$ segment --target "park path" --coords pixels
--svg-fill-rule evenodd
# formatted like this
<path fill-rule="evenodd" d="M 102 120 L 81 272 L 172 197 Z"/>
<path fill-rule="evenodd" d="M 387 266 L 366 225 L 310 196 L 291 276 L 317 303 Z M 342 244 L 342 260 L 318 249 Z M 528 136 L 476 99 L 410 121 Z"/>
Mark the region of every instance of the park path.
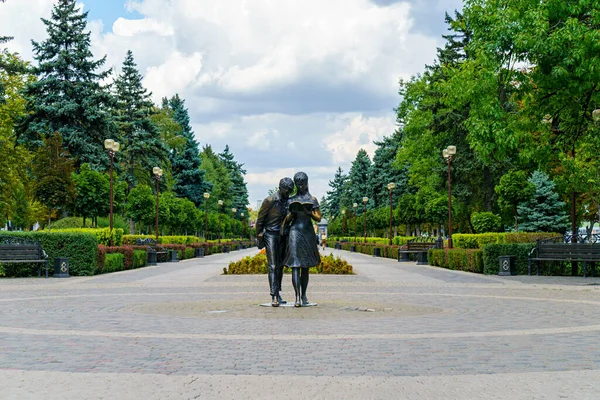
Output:
<path fill-rule="evenodd" d="M 310 276 L 309 298 L 320 305 L 305 309 L 260 307 L 269 300 L 266 276 L 228 276 L 221 273 L 229 262 L 257 252 L 251 249 L 99 276 L 62 279 L 3 279 L 0 287 L 0 399 L 151 399 L 236 398 L 387 399 L 597 399 L 600 388 L 600 293 L 599 278 L 482 276 L 328 249 L 323 253 L 340 255 L 353 265 L 356 276 Z M 284 276 L 284 297 L 292 299 L 290 276 Z"/>

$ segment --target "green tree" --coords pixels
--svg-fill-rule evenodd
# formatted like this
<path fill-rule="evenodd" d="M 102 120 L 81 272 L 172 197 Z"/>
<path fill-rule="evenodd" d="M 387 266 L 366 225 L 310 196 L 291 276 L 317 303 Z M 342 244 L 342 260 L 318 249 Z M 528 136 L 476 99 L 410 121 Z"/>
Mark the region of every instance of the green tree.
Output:
<path fill-rule="evenodd" d="M 150 118 L 154 106 L 150 100 L 151 95 L 142 85 L 142 78 L 134 61 L 132 52 L 128 50 L 122 67 L 122 71 L 115 81 L 115 91 L 116 105 L 115 110 L 119 131 L 120 140 L 123 145 L 123 152 L 125 163 L 125 180 L 128 184 L 129 191 L 137 184 L 138 180 L 147 181 L 151 176 L 152 167 L 163 165 L 168 158 L 168 150 L 160 138 L 160 133 L 157 127 Z"/>
<path fill-rule="evenodd" d="M 41 43 L 33 41 L 33 52 L 37 65 L 31 69 L 39 80 L 29 83 L 23 92 L 27 102 L 26 113 L 17 126 L 18 141 L 34 149 L 42 145 L 42 138 L 52 136 L 56 131 L 62 135 L 64 145 L 75 161 L 76 168 L 82 163 L 88 163 L 93 166 L 107 165 L 109 159 L 103 149 L 103 140 L 110 136 L 112 128 L 111 118 L 107 108 L 113 99 L 101 82 L 109 76 L 110 71 L 101 71 L 106 57 L 94 61 L 90 46 L 90 32 L 85 32 L 87 23 L 87 12 L 81 12 L 76 0 L 59 0 L 55 5 L 50 19 L 42 19 L 49 37 Z"/>
<path fill-rule="evenodd" d="M 371 191 L 369 187 L 369 179 L 371 171 L 371 161 L 367 153 L 364 149 L 360 149 L 357 153 L 355 160 L 353 161 L 349 172 L 350 186 L 351 192 L 348 204 L 346 204 L 346 207 L 351 205 L 354 202 L 361 203 L 363 197 L 368 196 Z M 369 199 L 367 206 L 368 209 L 373 206 L 373 199 Z"/>
<path fill-rule="evenodd" d="M 107 215 L 109 212 L 110 204 L 109 177 L 102 173 L 92 170 L 88 164 L 82 164 L 79 174 L 73 173 L 72 177 L 75 187 L 74 209 L 77 214 L 83 217 L 83 225 L 85 226 L 86 217 L 91 217 L 95 223 L 98 216 Z"/>
<path fill-rule="evenodd" d="M 518 205 L 528 200 L 532 197 L 535 190 L 535 185 L 528 180 L 527 175 L 525 171 L 510 171 L 501 177 L 499 184 L 494 188 L 498 196 L 498 202 L 501 209 L 510 212 L 514 218 L 515 226 L 515 230 L 518 231 L 519 223 L 519 216 Z"/>
<path fill-rule="evenodd" d="M 501 218 L 500 216 L 490 212 L 482 212 L 480 213 L 473 213 L 471 217 L 472 224 L 474 228 L 476 233 L 497 232 L 501 229 Z"/>
<path fill-rule="evenodd" d="M 243 165 L 234 160 L 234 155 L 230 152 L 228 144 L 219 156 L 223 164 L 228 171 L 231 183 L 232 197 L 232 201 L 231 206 L 237 209 L 236 216 L 239 216 L 246 208 L 249 203 L 247 186 L 244 177 L 246 175 L 246 171 L 243 167 Z"/>
<path fill-rule="evenodd" d="M 397 199 L 407 188 L 408 182 L 407 168 L 403 166 L 402 168 L 397 168 L 395 164 L 396 156 L 402 142 L 402 132 L 399 130 L 388 137 L 384 137 L 382 141 L 378 141 L 374 142 L 377 147 L 373 159 L 372 168 L 369 175 L 368 184 L 369 188 L 368 197 L 372 198 L 374 207 L 389 206 L 389 191 L 387 188 L 387 183 L 395 183 L 396 187 L 393 190 L 393 199 Z"/>
<path fill-rule="evenodd" d="M 48 221 L 50 222 L 52 212 L 61 209 L 65 209 L 71 202 L 74 196 L 74 185 L 72 180 L 73 162 L 67 151 L 63 149 L 62 137 L 57 131 L 54 135 L 43 140 L 44 144 L 37 152 L 33 160 L 32 170 L 34 179 L 34 195 L 37 200 L 49 209 Z"/>
<path fill-rule="evenodd" d="M 518 207 L 518 211 L 522 218 L 522 228 L 524 231 L 539 232 L 564 232 L 567 226 L 568 218 L 564 210 L 565 203 L 560 201 L 558 195 L 555 191 L 555 185 L 553 181 L 549 179 L 548 175 L 536 170 L 528 180 L 535 186 L 535 191 L 532 198 L 522 203 Z"/>
<path fill-rule="evenodd" d="M 344 174 L 342 169 L 339 166 L 335 173 L 333 180 L 329 182 L 329 186 L 332 190 L 327 191 L 327 199 L 329 210 L 329 217 L 337 216 L 335 217 L 341 216 L 342 202 L 342 198 L 346 189 L 346 183 L 348 176 Z"/>
<path fill-rule="evenodd" d="M 212 186 L 206 182 L 205 171 L 199 168 L 200 164 L 199 148 L 190 125 L 190 119 L 183 100 L 177 94 L 167 101 L 163 100 L 163 109 L 165 106 L 172 111 L 173 120 L 181 126 L 181 133 L 185 140 L 185 144 L 180 152 L 175 150 L 171 152 L 170 157 L 171 167 L 175 181 L 174 192 L 180 197 L 184 197 L 192 201 L 196 206 L 200 206 L 204 201 L 203 196 L 204 192 L 210 192 Z"/>
<path fill-rule="evenodd" d="M 206 178 L 212 185 L 211 195 L 209 203 L 209 210 L 224 212 L 232 203 L 232 186 L 229 172 L 218 155 L 213 151 L 211 145 L 205 145 L 201 154 L 201 163 L 200 168 L 206 171 Z M 224 202 L 224 206 L 219 209 L 218 200 L 222 200 Z"/>
<path fill-rule="evenodd" d="M 145 226 L 153 225 L 155 213 L 155 197 L 150 186 L 142 184 L 140 184 L 130 191 L 127 197 L 127 204 L 125 210 L 126 217 Z"/>

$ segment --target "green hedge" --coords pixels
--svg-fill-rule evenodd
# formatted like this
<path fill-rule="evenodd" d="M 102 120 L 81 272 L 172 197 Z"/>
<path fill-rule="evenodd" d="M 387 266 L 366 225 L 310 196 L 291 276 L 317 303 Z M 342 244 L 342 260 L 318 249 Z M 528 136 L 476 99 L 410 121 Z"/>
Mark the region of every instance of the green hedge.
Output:
<path fill-rule="evenodd" d="M 133 255 L 133 268 L 140 268 L 146 266 L 147 262 L 147 251 L 145 250 L 135 250 L 134 248 Z"/>
<path fill-rule="evenodd" d="M 472 234 L 456 234 L 452 235 L 453 245 L 454 248 L 472 249 L 483 249 L 485 245 L 490 244 L 530 243 L 534 242 L 538 239 L 547 239 L 561 235 L 557 233 L 539 232 L 510 232 L 508 233 L 494 233 Z"/>
<path fill-rule="evenodd" d="M 101 273 L 108 273 L 112 272 L 121 271 L 124 269 L 124 262 L 125 256 L 120 253 L 106 253 L 104 263 Z"/>
<path fill-rule="evenodd" d="M 237 262 L 231 262 L 227 268 L 223 268 L 224 274 L 268 274 L 268 264 L 266 254 L 260 251 L 257 255 L 245 257 Z M 310 273 L 323 274 L 353 274 L 352 266 L 342 259 L 331 254 L 328 256 L 323 256 L 319 265 L 309 269 Z M 291 268 L 285 267 L 285 272 L 291 272 Z"/>
<path fill-rule="evenodd" d="M 463 249 L 430 249 L 428 252 L 428 259 L 429 265 L 445 268 L 453 270 L 458 270 L 467 272 L 480 273 L 484 273 L 483 250 Z"/>
<path fill-rule="evenodd" d="M 65 257 L 69 257 L 69 271 L 70 275 L 79 276 L 89 276 L 93 275 L 97 264 L 98 242 L 95 235 L 91 233 L 59 232 L 51 231 L 36 231 L 34 232 L 3 232 L 2 235 L 28 238 L 40 242 L 44 251 L 48 254 L 49 271 L 52 273 L 54 258 Z M 37 274 L 37 267 L 34 272 Z"/>
<path fill-rule="evenodd" d="M 389 238 L 373 237 L 367 237 L 367 244 L 372 244 L 389 245 Z M 354 236 L 345 236 L 341 237 L 337 236 L 328 237 L 327 241 L 332 243 L 339 242 L 354 242 Z M 406 244 L 408 240 L 414 239 L 416 237 L 396 236 L 392 239 L 392 244 L 398 246 L 402 246 Z M 364 238 L 361 236 L 356 236 L 357 243 L 364 243 Z"/>
<path fill-rule="evenodd" d="M 497 275 L 499 271 L 499 256 L 516 256 L 516 263 L 517 273 L 520 275 L 527 274 L 528 264 L 528 255 L 535 246 L 535 243 L 518 243 L 514 244 L 490 244 L 485 246 L 483 250 L 484 268 L 484 274 L 490 274 Z"/>
<path fill-rule="evenodd" d="M 66 229 L 54 229 L 46 231 L 48 232 L 61 232 L 84 233 L 94 234 L 99 244 L 107 246 L 110 244 L 110 228 L 68 228 Z M 113 242 L 115 246 L 121 246 L 123 241 L 123 229 L 117 228 L 113 228 L 112 236 L 113 238 Z"/>

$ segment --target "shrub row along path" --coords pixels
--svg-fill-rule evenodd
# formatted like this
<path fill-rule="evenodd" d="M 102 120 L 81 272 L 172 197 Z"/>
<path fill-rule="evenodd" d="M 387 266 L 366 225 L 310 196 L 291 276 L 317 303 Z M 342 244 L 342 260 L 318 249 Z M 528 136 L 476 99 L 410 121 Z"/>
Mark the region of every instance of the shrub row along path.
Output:
<path fill-rule="evenodd" d="M 100 276 L 63 279 L 0 279 L 0 399 L 193 399 L 197 398 L 332 399 L 400 398 L 405 399 L 597 399 L 600 391 L 600 291 L 598 278 L 482 276 L 332 250 L 324 252 L 342 256 L 354 266 L 356 276 L 310 276 L 309 299 L 319 306 L 299 309 L 262 307 L 258 304 L 269 301 L 266 276 L 234 276 L 220 275 L 228 262 L 257 252 L 252 249 Z M 284 277 L 284 298 L 293 299 L 290 275 Z"/>

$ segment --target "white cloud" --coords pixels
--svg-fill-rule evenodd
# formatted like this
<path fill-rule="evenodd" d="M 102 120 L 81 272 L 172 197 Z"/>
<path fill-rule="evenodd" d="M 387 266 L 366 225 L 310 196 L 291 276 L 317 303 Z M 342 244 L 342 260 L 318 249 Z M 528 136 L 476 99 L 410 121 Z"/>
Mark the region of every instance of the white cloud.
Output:
<path fill-rule="evenodd" d="M 358 151 L 362 148 L 367 152 L 372 159 L 377 146 L 372 142 L 380 140 L 385 136 L 390 136 L 396 128 L 394 115 L 390 112 L 390 116 L 384 117 L 365 117 L 362 115 L 351 116 L 353 115 L 343 116 L 339 120 L 334 121 L 334 125 L 344 125 L 331 135 L 323 139 L 323 143 L 332 155 L 334 163 L 345 164 L 354 160 Z"/>

